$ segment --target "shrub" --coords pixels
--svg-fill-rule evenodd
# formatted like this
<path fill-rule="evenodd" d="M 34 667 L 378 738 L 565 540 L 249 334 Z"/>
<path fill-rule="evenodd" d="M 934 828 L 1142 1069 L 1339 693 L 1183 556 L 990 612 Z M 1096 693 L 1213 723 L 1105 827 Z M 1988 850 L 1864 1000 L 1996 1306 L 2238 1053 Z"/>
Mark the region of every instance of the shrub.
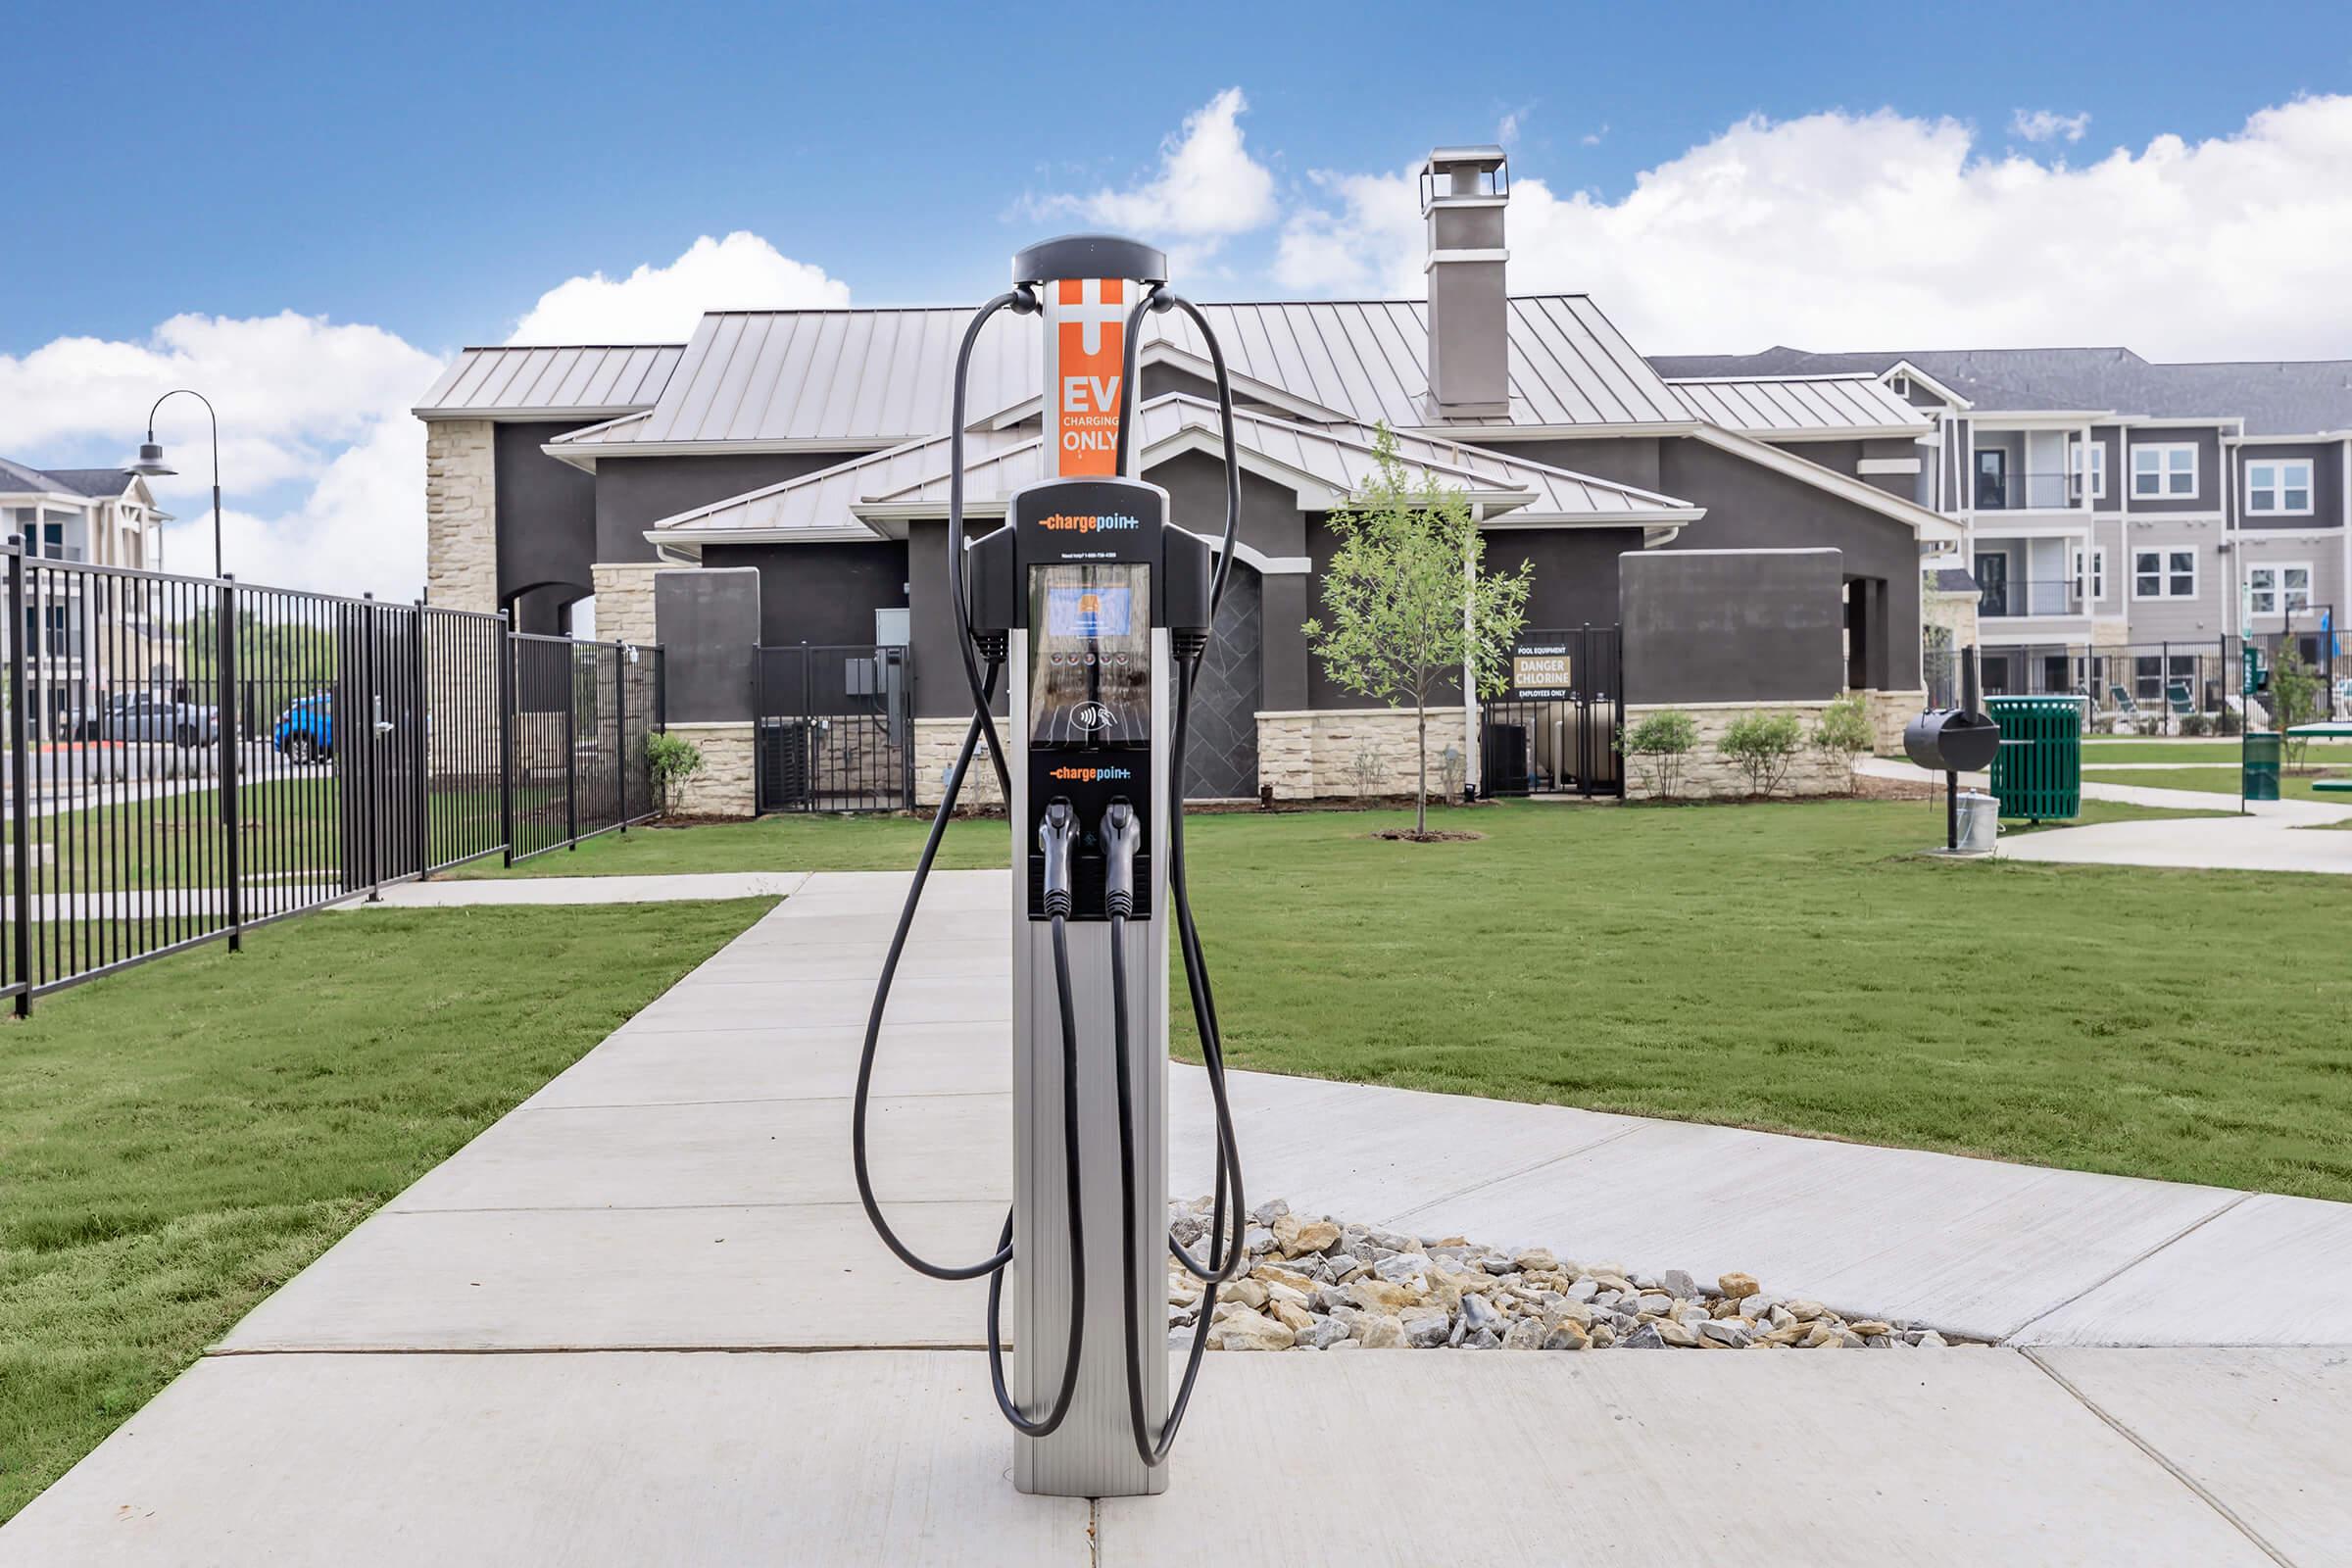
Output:
<path fill-rule="evenodd" d="M 2234 736 L 2240 733 L 2243 726 L 2243 721 L 2238 712 L 2233 710 L 2225 709 L 2214 716 L 2214 733 L 2224 736 Z"/>
<path fill-rule="evenodd" d="M 1620 752 L 1626 756 L 1639 758 L 1644 762 L 1653 796 L 1663 800 L 1672 800 L 1680 786 L 1683 759 L 1696 748 L 1698 737 L 1696 721 L 1689 712 L 1673 708 L 1648 713 L 1620 736 Z"/>
<path fill-rule="evenodd" d="M 2277 728 L 2284 734 L 2299 725 L 2315 722 L 2320 715 L 2322 689 L 2320 677 L 2293 647 L 2282 648 L 2272 669 L 2270 686 L 2271 706 Z M 2283 744 L 2288 765 L 2299 772 L 2308 765 L 2309 738 L 2296 739 L 2290 736 Z"/>
<path fill-rule="evenodd" d="M 2182 715 L 2180 721 L 2180 733 L 2185 737 L 2202 737 L 2212 732 L 2213 722 L 2207 715 L 2200 712 Z"/>
<path fill-rule="evenodd" d="M 1385 760 L 1377 743 L 1367 740 L 1357 748 L 1347 763 L 1346 774 L 1357 799 L 1374 794 L 1386 776 Z"/>
<path fill-rule="evenodd" d="M 1466 761 L 1464 754 L 1459 747 L 1450 746 L 1441 755 L 1440 769 L 1442 784 L 1448 804 L 1457 804 L 1461 799 L 1466 776 Z"/>
<path fill-rule="evenodd" d="M 662 732 L 648 735 L 646 743 L 646 758 L 662 812 L 668 815 L 672 808 L 673 791 L 685 780 L 700 772 L 705 764 L 705 757 L 694 743 Z"/>
<path fill-rule="evenodd" d="M 1853 793 L 1853 760 L 1875 749 L 1876 737 L 1869 720 L 1865 700 L 1861 694 L 1849 692 L 1828 705 L 1821 713 L 1811 736 L 1811 746 L 1826 763 L 1842 771 L 1848 794 Z"/>
<path fill-rule="evenodd" d="M 1738 764 L 1748 776 L 1751 795 L 1770 796 L 1779 788 L 1803 741 L 1803 728 L 1796 713 L 1785 711 L 1775 713 L 1751 712 L 1740 716 L 1727 727 L 1717 746 L 1718 753 Z"/>

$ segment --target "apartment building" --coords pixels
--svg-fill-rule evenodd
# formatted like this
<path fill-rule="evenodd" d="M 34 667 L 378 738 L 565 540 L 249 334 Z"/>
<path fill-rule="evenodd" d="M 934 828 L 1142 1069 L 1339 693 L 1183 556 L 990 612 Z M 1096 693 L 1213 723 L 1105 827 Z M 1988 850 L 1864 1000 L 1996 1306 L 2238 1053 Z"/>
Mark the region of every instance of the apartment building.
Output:
<path fill-rule="evenodd" d="M 1217 798 L 1344 794 L 1358 752 L 1386 753 L 1389 788 L 1409 776 L 1413 716 L 1377 709 L 1330 679 L 1302 635 L 1338 542 L 1329 517 L 1362 493 L 1385 426 L 1411 477 L 1464 493 L 1486 531 L 1489 563 L 1533 571 L 1528 625 L 1613 646 L 1633 578 L 1709 583 L 1673 600 L 1693 627 L 1689 658 L 1581 661 L 1575 712 L 1548 708 L 1496 724 L 1455 693 L 1438 720 L 1478 781 L 1496 730 L 1512 732 L 1514 764 L 1551 788 L 1613 786 L 1616 705 L 1695 704 L 1724 723 L 1744 705 L 1818 707 L 1847 689 L 1865 692 L 1889 740 L 1921 703 L 1921 550 L 1959 548 L 1963 525 L 1916 496 L 1920 450 L 1938 424 L 1869 371 L 1786 384 L 1662 378 L 1589 296 L 1508 291 L 1505 153 L 1493 146 L 1437 149 L 1426 166 L 1420 203 L 1430 239 L 1428 298 L 1204 303 L 1234 375 L 1242 502 L 1236 571 L 1199 697 L 1190 794 Z M 908 723 L 884 725 L 916 796 L 934 791 L 968 706 L 943 572 L 952 368 L 969 309 L 710 311 L 684 344 L 480 347 L 464 351 L 414 410 L 427 424 L 428 578 L 436 605 L 512 612 L 527 630 L 558 630 L 589 600 L 599 635 L 669 643 L 716 624 L 722 590 L 749 595 L 737 662 L 750 670 L 755 644 L 798 675 L 728 676 L 737 697 L 693 719 L 715 779 L 749 780 L 754 735 L 798 734 L 810 661 L 849 646 L 861 662 L 814 677 L 840 700 L 906 694 Z M 1148 318 L 1138 359 L 1138 466 L 1197 527 L 1221 517 L 1225 483 L 1206 346 L 1179 313 Z M 1010 492 L 1041 473 L 1041 370 L 1033 324 L 999 316 L 975 341 L 967 426 L 968 514 L 992 526 Z M 1789 603 L 1769 600 L 1770 569 L 1738 570 L 1724 553 L 1770 556 L 1787 574 Z M 1827 634 L 1786 664 L 1770 651 L 1793 618 Z M 696 810 L 751 810 L 750 784 L 700 801 Z"/>
<path fill-rule="evenodd" d="M 1962 525 L 1965 542 L 1925 558 L 1928 642 L 1980 645 L 1989 690 L 2089 692 L 2102 707 L 2132 703 L 2217 711 L 2233 694 L 2233 646 L 2245 633 L 2340 674 L 2342 618 L 2352 586 L 2352 361 L 2154 363 L 2125 348 L 1818 353 L 1778 347 L 1756 355 L 1653 360 L 1666 376 L 1872 376 L 1932 419 L 1936 432 L 1922 440 L 1915 497 Z"/>
<path fill-rule="evenodd" d="M 29 559 L 160 570 L 162 526 L 172 518 L 157 506 L 144 478 L 121 468 L 42 469 L 0 457 L 0 531 L 21 538 Z M 113 612 L 113 635 L 98 636 L 99 617 L 84 615 L 82 574 L 34 572 L 29 583 L 22 634 L 34 660 L 33 673 L 59 723 L 95 706 L 98 693 L 126 681 L 172 680 L 175 656 L 170 631 L 150 621 L 137 595 L 125 590 L 124 603 Z"/>

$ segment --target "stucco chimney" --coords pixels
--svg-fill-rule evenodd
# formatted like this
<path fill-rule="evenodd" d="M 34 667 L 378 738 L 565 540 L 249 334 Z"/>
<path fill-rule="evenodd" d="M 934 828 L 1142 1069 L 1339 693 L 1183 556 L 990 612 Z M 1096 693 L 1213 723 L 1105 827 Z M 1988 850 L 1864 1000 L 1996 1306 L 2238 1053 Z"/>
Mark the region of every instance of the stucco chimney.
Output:
<path fill-rule="evenodd" d="M 1429 412 L 1435 419 L 1490 416 L 1508 413 L 1508 367 L 1504 219 L 1508 190 L 1506 156 L 1498 145 L 1435 148 L 1420 172 L 1422 207 L 1427 225 Z"/>

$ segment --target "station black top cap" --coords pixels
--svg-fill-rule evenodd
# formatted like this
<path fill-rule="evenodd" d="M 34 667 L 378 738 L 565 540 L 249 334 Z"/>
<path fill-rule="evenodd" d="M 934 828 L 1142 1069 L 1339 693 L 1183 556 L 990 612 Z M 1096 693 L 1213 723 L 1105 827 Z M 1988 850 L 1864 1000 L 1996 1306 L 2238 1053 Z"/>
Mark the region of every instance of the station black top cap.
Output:
<path fill-rule="evenodd" d="M 1012 280 L 1016 285 L 1064 279 L 1122 278 L 1161 284 L 1167 280 L 1168 269 L 1164 252 L 1137 241 L 1115 235 L 1080 234 L 1052 238 L 1022 249 L 1012 260 Z"/>

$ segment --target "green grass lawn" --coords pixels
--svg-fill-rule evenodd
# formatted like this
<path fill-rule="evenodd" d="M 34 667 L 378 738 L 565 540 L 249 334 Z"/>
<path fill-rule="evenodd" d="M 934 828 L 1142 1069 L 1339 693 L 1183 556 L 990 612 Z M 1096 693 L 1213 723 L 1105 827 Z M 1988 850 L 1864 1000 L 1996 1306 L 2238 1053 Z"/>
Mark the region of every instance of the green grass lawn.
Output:
<path fill-rule="evenodd" d="M 2233 804 L 2240 793 L 2240 775 L 2235 768 L 2193 767 L 2163 769 L 2097 769 L 2086 761 L 2083 772 L 2084 781 L 2214 794 L 2228 797 Z M 2352 795 L 2315 795 L 2311 786 L 2316 778 L 2332 775 L 2340 778 L 2347 769 L 2333 765 L 2303 774 L 2287 773 L 2280 778 L 2281 798 L 2352 804 Z"/>
<path fill-rule="evenodd" d="M 2113 822 L 2165 819 L 2184 820 L 2234 814 L 2234 809 L 2200 809 L 2183 810 L 2127 803 L 2084 799 L 2075 818 L 2034 823 L 2022 818 L 2002 819 L 2000 835 L 2006 837 Z"/>
<path fill-rule="evenodd" d="M 2328 879 L 2008 862 L 1946 864 L 1913 853 L 1942 842 L 1942 805 L 1923 800 L 1628 808 L 1529 803 L 1441 813 L 1441 825 L 1485 831 L 1480 843 L 1414 847 L 1368 838 L 1401 812 L 1206 813 L 1189 819 L 1195 895 L 1236 1063 L 1272 1070 L 1729 1123 L 2083 1168 L 2352 1199 L 2352 906 Z M 778 818 L 611 836 L 550 860 L 592 871 L 900 868 L 912 864 L 926 824 L 908 819 Z M 1004 864 L 1004 823 L 969 820 L 951 829 L 949 864 Z M 2193 814 L 2089 802 L 2080 822 Z M 1922 998 L 1952 1013 L 1923 1018 Z M 1192 1049 L 1180 1007 L 1179 1050 Z"/>
<path fill-rule="evenodd" d="M 366 1215 L 539 1087 L 759 915 L 770 900 L 638 907 L 495 908 L 321 914 L 252 935 L 242 956 L 213 946 L 39 1001 L 30 1021 L 0 1027 L 0 1516 L 7 1518 L 147 1399 L 252 1306 Z"/>

